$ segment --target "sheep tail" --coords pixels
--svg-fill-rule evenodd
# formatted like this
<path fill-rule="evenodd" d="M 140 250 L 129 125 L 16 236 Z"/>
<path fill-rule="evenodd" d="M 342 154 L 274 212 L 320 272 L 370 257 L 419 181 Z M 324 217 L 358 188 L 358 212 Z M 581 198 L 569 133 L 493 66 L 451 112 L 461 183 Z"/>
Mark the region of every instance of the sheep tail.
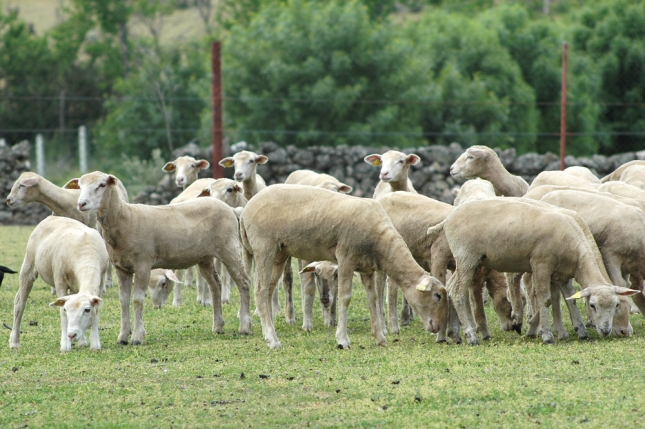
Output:
<path fill-rule="evenodd" d="M 443 221 L 431 227 L 427 230 L 427 238 L 429 242 L 434 242 L 439 236 L 439 235 L 443 232 L 446 220 L 443 220 Z"/>

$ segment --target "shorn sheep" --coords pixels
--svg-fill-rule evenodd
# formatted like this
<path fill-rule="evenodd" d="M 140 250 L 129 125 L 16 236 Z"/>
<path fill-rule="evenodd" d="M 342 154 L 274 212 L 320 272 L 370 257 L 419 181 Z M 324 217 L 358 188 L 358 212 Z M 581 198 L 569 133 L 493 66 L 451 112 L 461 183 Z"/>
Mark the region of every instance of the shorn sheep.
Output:
<path fill-rule="evenodd" d="M 195 158 L 188 156 L 182 156 L 171 162 L 167 162 L 161 169 L 165 172 L 175 172 L 175 182 L 178 187 L 185 188 L 197 180 L 200 170 L 207 169 L 211 164 L 205 160 L 196 160 Z"/>
<path fill-rule="evenodd" d="M 197 264 L 211 291 L 213 311 L 213 332 L 222 334 L 224 322 L 222 315 L 220 295 L 221 287 L 219 276 L 214 267 L 213 258 L 217 258 L 224 263 L 237 284 L 240 292 L 240 334 L 248 334 L 250 329 L 249 300 L 249 280 L 242 263 L 242 249 L 240 241 L 238 220 L 230 207 L 215 198 L 201 198 L 173 205 L 163 206 L 150 206 L 126 203 L 119 199 L 115 191 L 116 177 L 100 172 L 92 172 L 67 184 L 81 189 L 77 207 L 82 211 L 95 210 L 119 278 L 121 309 L 121 328 L 118 338 L 119 344 L 127 344 L 130 336 L 133 345 L 141 344 L 145 333 L 143 322 L 143 310 L 145 293 L 152 268 L 182 269 Z M 132 299 L 135 316 L 132 331 L 130 324 L 130 304 L 134 276 L 134 295 Z"/>
<path fill-rule="evenodd" d="M 336 339 L 339 349 L 351 346 L 347 331 L 347 321 L 354 271 L 359 271 L 367 292 L 373 332 L 379 345 L 386 344 L 382 315 L 377 307 L 377 298 L 373 282 L 373 272 L 383 270 L 402 288 L 406 297 L 423 322 L 425 329 L 437 333 L 446 319 L 446 292 L 440 282 L 426 273 L 414 260 L 406 245 L 381 207 L 372 200 L 348 196 L 309 186 L 283 184 L 270 186 L 256 195 L 246 206 L 240 218 L 242 242 L 247 252 L 246 258 L 255 257 L 258 277 L 256 295 L 264 336 L 271 349 L 281 346 L 276 334 L 270 309 L 270 298 L 283 271 L 284 265 L 290 256 L 313 261 L 331 261 L 338 264 L 338 300 L 340 305 Z"/>
<path fill-rule="evenodd" d="M 101 350 L 98 326 L 98 311 L 102 303 L 100 296 L 108 264 L 108 254 L 105 243 L 97 231 L 75 220 L 63 217 L 50 216 L 41 222 L 33 231 L 28 241 L 24 261 L 20 271 L 20 285 L 14 301 L 14 319 L 10 339 L 10 348 L 15 349 L 20 346 L 20 326 L 26 302 L 35 280 L 40 276 L 46 283 L 55 288 L 58 299 L 49 305 L 60 307 L 61 325 L 60 351 L 70 351 L 72 341 L 78 341 L 79 345 L 86 345 L 84 332 L 90 327 L 90 350 Z M 68 290 L 74 294 L 68 296 Z"/>
<path fill-rule="evenodd" d="M 605 278 L 584 233 L 572 217 L 523 202 L 493 199 L 470 202 L 454 209 L 444 222 L 428 230 L 428 234 L 439 234 L 443 229 L 456 261 L 456 270 L 448 285 L 448 289 L 453 300 L 468 343 L 475 345 L 478 341 L 468 302 L 468 289 L 472 283 L 476 269 L 481 265 L 502 272 L 532 272 L 532 288 L 535 316 L 530 320 L 529 333 L 537 332 L 538 320 L 543 343 L 553 343 L 554 339 L 549 322 L 549 311 L 547 305 L 552 281 L 563 283 L 574 277 L 585 290 L 573 297 L 586 296 L 597 309 L 597 329 L 600 335 L 604 336 L 611 332 L 613 319 L 619 300 L 617 295 L 633 295 L 635 291 L 610 284 Z M 520 327 L 524 318 L 519 289 L 509 286 L 510 297 L 513 308 L 513 322 Z"/>
<path fill-rule="evenodd" d="M 234 179 L 242 183 L 244 191 L 244 196 L 248 201 L 261 190 L 267 186 L 261 176 L 256 173 L 258 164 L 265 164 L 270 159 L 266 156 L 257 154 L 249 151 L 242 151 L 237 153 L 232 157 L 227 157 L 219 161 L 220 165 L 225 168 L 234 167 Z"/>

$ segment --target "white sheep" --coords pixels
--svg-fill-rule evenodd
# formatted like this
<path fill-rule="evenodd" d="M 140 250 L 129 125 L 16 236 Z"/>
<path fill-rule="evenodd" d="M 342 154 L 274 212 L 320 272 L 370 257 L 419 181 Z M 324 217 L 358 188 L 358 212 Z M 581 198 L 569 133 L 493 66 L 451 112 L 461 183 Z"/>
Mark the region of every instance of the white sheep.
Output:
<path fill-rule="evenodd" d="M 338 265 L 328 261 L 317 261 L 309 264 L 299 271 L 301 273 L 311 273 L 314 277 L 314 282 L 319 294 L 322 307 L 324 325 L 330 327 L 336 326 L 337 301 L 338 289 Z M 306 299 L 309 303 L 313 303 L 313 291 L 303 290 L 303 319 L 307 318 L 312 319 L 312 304 L 305 305 Z M 309 314 L 307 315 L 305 308 L 308 308 Z"/>
<path fill-rule="evenodd" d="M 247 253 L 246 258 L 255 257 L 258 277 L 256 295 L 264 336 L 272 349 L 281 346 L 276 334 L 270 309 L 270 297 L 274 291 L 289 256 L 315 261 L 329 260 L 338 264 L 338 300 L 340 305 L 336 339 L 339 348 L 350 347 L 347 331 L 348 308 L 351 298 L 353 271 L 359 271 L 367 292 L 373 331 L 378 345 L 386 344 L 383 319 L 377 306 L 377 298 L 372 276 L 377 269 L 385 271 L 403 290 L 406 297 L 427 330 L 437 332 L 446 319 L 446 291 L 437 279 L 430 276 L 415 262 L 406 245 L 381 207 L 375 201 L 340 194 L 315 187 L 283 184 L 270 186 L 256 195 L 246 206 L 240 219 L 242 240 Z"/>
<path fill-rule="evenodd" d="M 632 166 L 639 165 L 645 165 L 645 160 L 632 160 L 621 165 L 614 171 L 601 179 L 601 182 L 604 183 L 611 181 L 620 181 L 623 173 L 626 169 Z"/>
<path fill-rule="evenodd" d="M 86 346 L 85 331 L 90 327 L 90 350 L 101 350 L 98 326 L 98 311 L 102 304 L 101 293 L 108 264 L 108 254 L 105 243 L 98 232 L 75 220 L 64 217 L 50 216 L 36 226 L 29 238 L 24 260 L 20 272 L 20 285 L 14 301 L 14 320 L 10 338 L 10 348 L 15 349 L 20 346 L 20 326 L 26 302 L 35 280 L 40 276 L 46 283 L 55 288 L 58 298 L 50 306 L 60 306 L 61 331 L 60 351 L 70 351 L 72 341 L 78 341 L 80 346 Z"/>
<path fill-rule="evenodd" d="M 227 157 L 219 161 L 219 165 L 225 168 L 234 167 L 234 179 L 242 184 L 244 191 L 244 196 L 248 201 L 261 190 L 266 187 L 265 182 L 260 175 L 256 173 L 257 165 L 266 163 L 270 159 L 266 156 L 257 154 L 249 151 L 240 151 L 232 157 Z"/>
<path fill-rule="evenodd" d="M 207 160 L 196 160 L 195 158 L 188 156 L 182 156 L 171 162 L 167 162 L 161 169 L 165 172 L 176 172 L 175 182 L 178 187 L 185 188 L 197 180 L 200 171 L 209 168 L 210 164 Z"/>
<path fill-rule="evenodd" d="M 133 345 L 141 344 L 144 336 L 143 313 L 145 291 L 148 286 L 151 268 L 181 269 L 197 264 L 211 291 L 213 310 L 213 332 L 222 334 L 224 321 L 222 316 L 220 294 L 221 288 L 219 276 L 214 267 L 213 258 L 218 258 L 225 264 L 238 286 L 240 293 L 240 334 L 248 334 L 250 329 L 249 300 L 249 280 L 242 263 L 242 251 L 239 235 L 238 220 L 230 207 L 215 198 L 202 198 L 167 206 L 151 206 L 126 203 L 119 199 L 115 191 L 116 177 L 100 172 L 92 172 L 69 184 L 81 189 L 78 205 L 80 211 L 97 210 L 97 218 L 103 228 L 105 240 L 119 277 L 121 305 L 121 328 L 118 339 L 119 344 L 127 344 L 131 332 Z M 132 333 L 130 327 L 130 304 L 133 275 L 134 279 L 134 295 L 132 299 L 135 315 Z"/>
<path fill-rule="evenodd" d="M 589 168 L 581 166 L 571 166 L 564 169 L 563 172 L 574 176 L 584 180 L 591 184 L 596 188 L 601 185 L 601 181 Z"/>
<path fill-rule="evenodd" d="M 531 183 L 527 191 L 528 192 L 540 186 L 562 186 L 593 190 L 597 189 L 600 183 L 590 182 L 585 178 L 581 178 L 563 171 L 544 171 L 539 173 Z"/>
<path fill-rule="evenodd" d="M 528 335 L 535 335 L 539 326 L 544 344 L 554 342 L 549 321 L 548 303 L 552 281 L 563 282 L 574 277 L 585 290 L 583 292 L 597 309 L 596 328 L 601 336 L 608 335 L 612 330 L 612 321 L 619 301 L 617 295 L 632 295 L 635 291 L 610 284 L 603 275 L 585 234 L 572 217 L 523 202 L 505 199 L 490 199 L 470 202 L 455 208 L 443 223 L 429 229 L 428 234 L 439 234 L 443 229 L 456 261 L 456 270 L 447 285 L 469 344 L 478 344 L 467 293 L 477 268 L 481 265 L 503 272 L 532 272 L 532 301 L 536 305 L 534 317 L 530 321 Z M 519 290 L 509 285 L 514 324 L 522 326 L 523 310 Z"/>
<path fill-rule="evenodd" d="M 153 306 L 154 309 L 159 309 L 163 307 L 170 293 L 174 288 L 173 284 L 179 284 L 183 283 L 180 281 L 172 270 L 162 269 L 159 268 L 151 270 L 148 288 Z"/>
<path fill-rule="evenodd" d="M 467 149 L 452 165 L 450 169 L 450 174 L 456 178 L 470 179 L 479 178 L 487 180 L 492 183 L 497 196 L 508 196 L 519 197 L 525 194 L 528 188 L 528 184 L 522 177 L 513 175 L 508 172 L 501 162 L 496 152 L 487 146 L 479 145 L 475 145 Z"/>
<path fill-rule="evenodd" d="M 381 155 L 377 154 L 372 154 L 365 157 L 364 161 L 373 166 L 381 167 L 379 176 L 380 180 L 374 191 L 373 198 L 377 199 L 390 192 L 403 191 L 417 193 L 408 175 L 410 165 L 417 165 L 420 161 L 420 157 L 415 154 L 407 154 L 394 150 L 390 150 Z"/>
<path fill-rule="evenodd" d="M 313 330 L 313 302 L 316 289 L 321 290 L 321 282 L 328 284 L 329 280 L 326 274 L 332 275 L 332 271 L 327 262 L 314 262 L 298 260 L 299 272 L 301 283 L 303 318 L 302 329 L 308 331 Z M 318 173 L 310 170 L 296 170 L 287 177 L 285 184 L 297 184 L 317 187 L 344 194 L 349 194 L 353 188 L 341 182 L 331 175 Z M 293 275 L 290 260 L 285 265 L 285 271 L 283 275 L 283 285 L 287 299 L 286 319 L 288 323 L 295 323 L 295 316 L 292 309 L 292 285 Z M 329 321 L 329 298 L 325 295 L 319 293 L 325 319 Z M 273 297 L 274 301 L 277 297 L 277 292 Z"/>
<path fill-rule="evenodd" d="M 620 181 L 642 189 L 645 188 L 645 165 L 632 165 L 623 170 L 622 174 L 620 176 Z"/>

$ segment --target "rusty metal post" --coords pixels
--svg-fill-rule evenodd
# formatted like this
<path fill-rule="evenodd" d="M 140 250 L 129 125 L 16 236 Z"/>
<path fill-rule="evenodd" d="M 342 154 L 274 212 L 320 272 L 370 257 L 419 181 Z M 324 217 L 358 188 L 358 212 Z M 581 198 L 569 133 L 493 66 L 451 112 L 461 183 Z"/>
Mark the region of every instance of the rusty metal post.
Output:
<path fill-rule="evenodd" d="M 567 117 L 567 79 L 568 57 L 568 42 L 563 42 L 562 61 L 562 77 L 561 100 L 561 113 L 560 136 L 560 170 L 565 170 L 566 141 L 567 127 L 566 121 Z"/>
<path fill-rule="evenodd" d="M 212 107 L 213 139 L 213 154 L 211 163 L 213 178 L 223 178 L 224 174 L 223 167 L 217 163 L 223 158 L 222 142 L 223 138 L 222 113 L 221 77 L 220 56 L 220 41 L 214 41 L 211 45 L 212 82 Z"/>

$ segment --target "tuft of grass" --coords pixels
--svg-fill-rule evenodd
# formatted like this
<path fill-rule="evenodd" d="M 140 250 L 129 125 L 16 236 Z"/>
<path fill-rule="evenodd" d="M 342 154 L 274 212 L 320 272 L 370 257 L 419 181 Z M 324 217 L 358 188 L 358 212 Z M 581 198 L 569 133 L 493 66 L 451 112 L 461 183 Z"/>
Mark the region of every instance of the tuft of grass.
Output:
<path fill-rule="evenodd" d="M 46 305 L 53 300 L 48 286 L 38 279 L 30 295 L 22 324 L 21 348 L 15 352 L 8 348 L 9 331 L 3 328 L 5 343 L 0 348 L 0 427 L 297 427 L 543 427 L 641 427 L 645 410 L 642 352 L 645 346 L 644 316 L 632 315 L 635 335 L 630 338 L 599 339 L 594 330 L 591 341 L 577 341 L 571 325 L 566 325 L 572 339 L 550 346 L 499 329 L 496 316 L 487 308 L 493 339 L 477 347 L 435 343 L 433 335 L 425 332 L 417 319 L 399 335 L 388 335 L 389 346 L 377 347 L 371 334 L 366 299 L 360 283 L 355 284 L 348 325 L 352 346 L 348 351 L 335 349 L 334 330 L 323 326 L 319 307 L 315 306 L 314 332 L 301 331 L 300 296 L 296 277 L 295 301 L 298 319 L 296 325 L 287 325 L 282 314 L 276 318 L 276 329 L 284 348 L 272 351 L 264 343 L 258 318 L 254 316 L 251 336 L 237 335 L 238 296 L 235 291 L 230 304 L 224 306 L 225 334 L 211 333 L 212 309 L 195 304 L 195 289 L 185 290 L 184 306 L 154 311 L 147 300 L 144 318 L 147 334 L 143 346 L 122 346 L 115 344 L 121 322 L 117 287 L 106 291 L 100 325 L 103 350 L 95 353 L 75 346 L 70 353 L 59 353 L 60 320 L 58 311 Z M 0 264 L 19 269 L 31 227 L 0 227 Z M 0 320 L 11 325 L 13 300 L 18 288 L 18 275 L 7 276 L 0 292 Z"/>

